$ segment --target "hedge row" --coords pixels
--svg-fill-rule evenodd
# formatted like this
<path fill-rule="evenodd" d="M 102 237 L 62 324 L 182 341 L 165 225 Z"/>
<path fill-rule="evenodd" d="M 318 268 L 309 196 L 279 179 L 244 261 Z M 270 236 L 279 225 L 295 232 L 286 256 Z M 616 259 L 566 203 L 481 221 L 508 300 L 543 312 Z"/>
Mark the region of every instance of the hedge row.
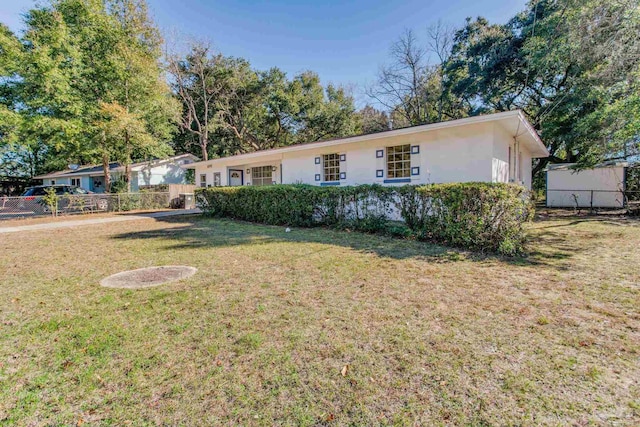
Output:
<path fill-rule="evenodd" d="M 497 252 L 510 255 L 521 251 L 524 240 L 524 223 L 530 220 L 533 210 L 528 195 L 523 187 L 507 184 L 477 183 L 460 183 L 417 186 L 387 187 L 378 185 L 367 185 L 343 187 L 321 187 L 306 185 L 279 185 L 259 187 L 209 187 L 195 190 L 198 205 L 207 215 L 230 218 L 266 224 L 309 227 L 318 225 L 372 232 L 389 232 L 476 250 Z"/>

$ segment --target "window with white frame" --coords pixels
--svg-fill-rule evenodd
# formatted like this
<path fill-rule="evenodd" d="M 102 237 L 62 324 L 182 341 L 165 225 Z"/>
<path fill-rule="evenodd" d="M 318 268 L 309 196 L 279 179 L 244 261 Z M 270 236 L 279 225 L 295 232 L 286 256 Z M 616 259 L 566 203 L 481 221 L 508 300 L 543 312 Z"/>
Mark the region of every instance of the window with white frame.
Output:
<path fill-rule="evenodd" d="M 272 174 L 272 166 L 263 166 L 259 167 L 253 167 L 251 171 L 252 176 L 251 183 L 255 186 L 270 185 L 273 183 Z"/>
<path fill-rule="evenodd" d="M 396 178 L 406 178 L 410 177 L 411 171 L 411 146 L 407 144 L 391 147 L 387 147 L 387 177 L 391 179 Z"/>
<path fill-rule="evenodd" d="M 327 154 L 323 155 L 323 177 L 325 182 L 339 181 L 340 177 L 340 163 L 339 154 L 334 153 L 332 154 Z"/>
<path fill-rule="evenodd" d="M 200 177 L 200 187 L 206 187 L 207 184 L 206 179 L 206 174 L 201 174 Z"/>
<path fill-rule="evenodd" d="M 71 178 L 71 185 L 74 186 L 78 186 L 79 188 L 80 184 L 80 178 Z"/>
<path fill-rule="evenodd" d="M 213 174 L 213 186 L 218 187 L 216 186 L 221 186 L 221 173 L 217 172 Z"/>

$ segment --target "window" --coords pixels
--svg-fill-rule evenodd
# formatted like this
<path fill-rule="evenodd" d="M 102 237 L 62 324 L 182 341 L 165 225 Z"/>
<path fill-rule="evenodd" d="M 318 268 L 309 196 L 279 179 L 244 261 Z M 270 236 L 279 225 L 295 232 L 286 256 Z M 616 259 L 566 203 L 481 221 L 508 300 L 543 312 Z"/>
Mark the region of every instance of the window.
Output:
<path fill-rule="evenodd" d="M 56 181 L 54 180 L 50 180 L 50 185 L 55 185 L 56 183 Z"/>
<path fill-rule="evenodd" d="M 218 187 L 216 186 L 221 186 L 221 173 L 218 172 L 213 174 L 213 186 Z"/>
<path fill-rule="evenodd" d="M 260 167 L 256 167 L 252 168 L 252 185 L 256 186 L 269 185 L 273 184 L 272 175 L 272 166 L 262 166 Z"/>
<path fill-rule="evenodd" d="M 340 159 L 338 154 L 324 154 L 323 157 L 323 177 L 325 182 L 340 181 Z"/>
<path fill-rule="evenodd" d="M 411 148 L 409 144 L 397 146 L 387 148 L 387 177 L 391 179 L 396 178 L 405 178 L 410 177 L 411 169 L 411 156 L 410 152 Z"/>
<path fill-rule="evenodd" d="M 80 185 L 80 179 L 78 178 L 71 178 L 71 184 L 72 186 L 76 186 L 79 187 Z"/>
<path fill-rule="evenodd" d="M 201 174 L 200 177 L 200 187 L 206 187 L 206 174 Z"/>

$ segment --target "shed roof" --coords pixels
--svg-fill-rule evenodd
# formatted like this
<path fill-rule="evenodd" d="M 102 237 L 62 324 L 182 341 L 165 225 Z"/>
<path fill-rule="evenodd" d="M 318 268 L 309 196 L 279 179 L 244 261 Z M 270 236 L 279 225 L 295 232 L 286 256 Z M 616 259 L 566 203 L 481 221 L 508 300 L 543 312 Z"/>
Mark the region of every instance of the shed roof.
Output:
<path fill-rule="evenodd" d="M 607 161 L 596 165 L 591 168 L 583 169 L 585 170 L 599 168 L 627 167 L 629 164 L 625 161 Z M 577 163 L 558 163 L 554 164 L 550 164 L 546 167 L 545 171 L 573 170 Z"/>

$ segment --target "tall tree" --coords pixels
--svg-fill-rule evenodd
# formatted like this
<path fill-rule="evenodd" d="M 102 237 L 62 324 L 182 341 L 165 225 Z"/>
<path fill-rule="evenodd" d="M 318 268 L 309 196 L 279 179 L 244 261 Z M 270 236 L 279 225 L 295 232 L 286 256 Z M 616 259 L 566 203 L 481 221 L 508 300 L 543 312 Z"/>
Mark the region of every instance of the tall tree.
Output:
<path fill-rule="evenodd" d="M 539 162 L 534 169 L 534 175 L 542 170 L 549 160 L 579 162 L 583 168 L 609 158 L 626 158 L 638 153 L 639 105 L 637 101 L 639 50 L 637 35 L 640 30 L 638 0 L 617 0 L 606 2 L 591 0 L 532 0 L 524 11 L 504 25 L 491 25 L 484 19 L 468 20 L 466 26 L 457 33 L 451 57 L 445 65 L 448 89 L 465 100 L 470 114 L 492 111 L 504 111 L 517 108 L 524 110 L 541 134 L 552 156 Z"/>
<path fill-rule="evenodd" d="M 157 31 L 148 18 L 145 3 L 141 0 L 53 0 L 47 5 L 36 7 L 27 13 L 25 18 L 26 30 L 19 42 L 22 53 L 20 64 L 13 79 L 2 79 L 3 92 L 13 96 L 13 112 L 20 116 L 20 139 L 26 152 L 46 156 L 56 161 L 49 166 L 58 168 L 69 163 L 86 163 L 99 159 L 103 161 L 105 178 L 109 179 L 108 163 L 114 155 L 125 164 L 131 163 L 132 156 L 140 159 L 169 152 L 166 140 L 170 138 L 172 116 L 176 105 L 165 81 L 159 61 L 161 40 Z M 131 137 L 125 127 L 121 139 L 106 139 L 115 132 L 107 129 L 110 122 L 115 129 L 123 129 L 123 124 L 136 124 L 136 138 Z M 148 137 L 140 138 L 140 124 L 154 143 L 150 145 Z"/>
<path fill-rule="evenodd" d="M 193 45 L 184 59 L 173 53 L 168 59 L 168 67 L 172 80 L 172 86 L 175 94 L 182 104 L 182 112 L 179 124 L 183 131 L 196 137 L 202 159 L 208 161 L 209 137 L 216 130 L 218 121 L 216 115 L 216 103 L 222 95 L 226 73 L 225 67 L 221 64 L 224 59 L 221 54 L 213 55 L 208 45 L 198 43 Z"/>
<path fill-rule="evenodd" d="M 461 101 L 445 90 L 442 63 L 448 59 L 449 51 L 453 38 L 453 31 L 442 23 L 427 28 L 427 43 L 421 42 L 413 30 L 407 30 L 390 48 L 390 63 L 381 67 L 376 84 L 367 89 L 367 95 L 396 117 L 395 125 L 399 127 L 429 123 L 450 119 L 459 118 L 465 114 Z"/>
<path fill-rule="evenodd" d="M 182 103 L 182 127 L 184 131 L 180 144 L 184 144 L 189 134 L 193 135 L 204 157 L 211 155 L 220 156 L 240 153 L 355 133 L 355 125 L 353 99 L 344 88 L 331 85 L 323 87 L 316 73 L 308 72 L 302 73 L 289 80 L 284 72 L 276 68 L 265 71 L 254 70 L 246 60 L 224 56 L 213 52 L 207 46 L 195 45 L 184 58 L 173 56 L 170 61 L 173 88 Z"/>
<path fill-rule="evenodd" d="M 115 77 L 117 83 L 111 93 L 113 102 L 100 105 L 103 119 L 102 126 L 113 124 L 112 134 L 121 135 L 121 144 L 116 144 L 118 161 L 125 166 L 124 178 L 130 192 L 131 178 L 130 165 L 134 158 L 145 159 L 161 157 L 171 154 L 172 150 L 167 142 L 173 134 L 173 125 L 177 119 L 179 106 L 172 96 L 163 71 L 160 66 L 162 39 L 158 30 L 149 17 L 146 2 L 142 0 L 107 0 L 107 11 L 114 19 L 118 31 L 117 50 L 119 52 Z"/>

